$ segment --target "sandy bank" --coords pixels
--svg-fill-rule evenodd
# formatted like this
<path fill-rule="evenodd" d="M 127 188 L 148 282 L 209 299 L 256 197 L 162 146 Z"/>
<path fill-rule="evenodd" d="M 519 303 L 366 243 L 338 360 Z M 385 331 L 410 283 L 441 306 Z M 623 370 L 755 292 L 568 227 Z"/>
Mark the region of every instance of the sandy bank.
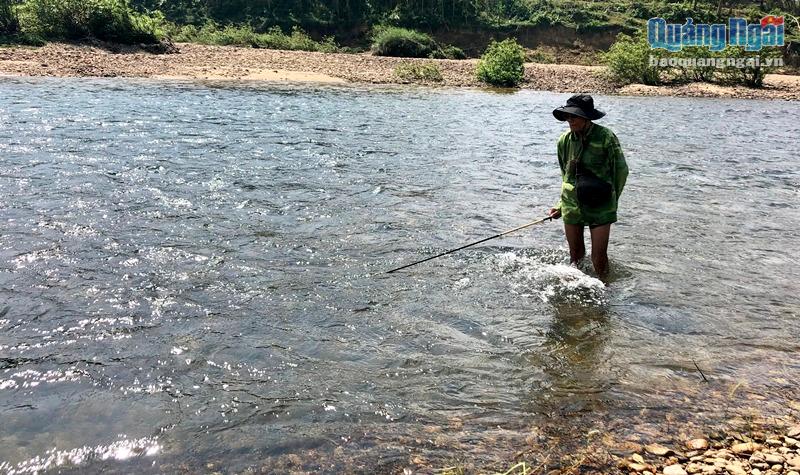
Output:
<path fill-rule="evenodd" d="M 482 87 L 474 76 L 476 60 L 417 60 L 377 57 L 366 54 L 338 54 L 273 50 L 188 44 L 178 44 L 179 54 L 157 55 L 139 51 L 113 52 L 95 47 L 53 43 L 41 48 L 14 47 L 0 48 L 0 74 L 22 76 L 87 77 L 130 77 L 179 79 L 301 81 L 330 83 L 340 82 L 384 84 L 401 84 L 408 83 L 395 75 L 395 68 L 403 62 L 434 62 L 442 72 L 443 81 L 431 84 L 449 87 Z M 633 85 L 617 88 L 602 77 L 604 67 L 555 64 L 528 63 L 522 88 L 567 93 L 576 91 L 609 94 L 700 97 L 725 97 L 800 100 L 800 76 L 767 75 L 764 88 L 759 90 L 742 87 L 729 87 L 697 83 L 672 87 Z"/>

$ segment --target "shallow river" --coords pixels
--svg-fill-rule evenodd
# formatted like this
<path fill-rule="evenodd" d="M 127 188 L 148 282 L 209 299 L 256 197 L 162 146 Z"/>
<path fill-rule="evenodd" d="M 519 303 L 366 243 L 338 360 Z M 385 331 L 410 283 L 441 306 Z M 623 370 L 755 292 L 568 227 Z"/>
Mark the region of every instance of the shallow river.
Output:
<path fill-rule="evenodd" d="M 393 274 L 384 271 L 540 218 L 556 200 L 560 181 L 554 143 L 564 127 L 550 114 L 568 95 L 527 91 L 508 95 L 469 90 L 168 83 L 152 81 L 3 78 L 0 91 L 0 472 L 23 473 L 53 469 L 81 472 L 263 471 L 390 472 L 417 465 L 431 469 L 459 464 L 502 469 L 539 429 L 550 426 L 581 434 L 593 429 L 612 430 L 620 437 L 651 437 L 668 430 L 664 420 L 721 422 L 742 406 L 781 415 L 800 384 L 800 273 L 796 259 L 800 235 L 800 107 L 792 102 L 665 98 L 595 97 L 624 146 L 631 173 L 611 239 L 612 283 L 606 288 L 587 269 L 570 269 L 560 221 L 545 224 Z"/>

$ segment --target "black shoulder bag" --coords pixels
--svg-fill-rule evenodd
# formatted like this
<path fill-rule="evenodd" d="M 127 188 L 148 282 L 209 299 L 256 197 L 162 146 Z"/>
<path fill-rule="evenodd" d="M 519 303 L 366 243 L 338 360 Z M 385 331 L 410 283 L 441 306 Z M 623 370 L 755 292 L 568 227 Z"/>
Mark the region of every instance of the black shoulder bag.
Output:
<path fill-rule="evenodd" d="M 583 154 L 582 152 L 578 158 L 576 166 L 576 190 L 579 203 L 584 206 L 591 208 L 601 207 L 609 202 L 612 197 L 612 185 L 598 177 L 584 166 L 580 160 Z"/>

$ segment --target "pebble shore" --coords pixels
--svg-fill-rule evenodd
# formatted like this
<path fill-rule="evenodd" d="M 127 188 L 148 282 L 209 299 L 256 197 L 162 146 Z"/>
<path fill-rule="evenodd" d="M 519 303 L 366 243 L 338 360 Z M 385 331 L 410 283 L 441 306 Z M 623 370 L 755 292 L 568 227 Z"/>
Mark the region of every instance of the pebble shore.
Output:
<path fill-rule="evenodd" d="M 747 436 L 741 434 L 727 435 L 721 440 L 712 440 L 701 438 L 687 441 L 684 447 L 670 448 L 658 445 L 648 445 L 640 452 L 619 461 L 618 467 L 625 469 L 630 473 L 640 473 L 644 475 L 690 475 L 694 474 L 767 475 L 800 475 L 800 424 L 780 434 L 753 433 Z"/>
<path fill-rule="evenodd" d="M 176 45 L 178 52 L 173 54 L 154 54 L 135 49 L 51 43 L 39 48 L 17 46 L 0 48 L 0 75 L 12 76 L 89 77 L 121 77 L 166 79 L 272 81 L 372 84 L 410 84 L 395 73 L 397 66 L 404 63 L 434 63 L 441 72 L 442 81 L 419 83 L 437 87 L 483 87 L 475 76 L 476 60 L 438 60 L 379 57 L 368 54 L 347 54 L 273 50 L 227 46 L 213 46 L 181 43 Z M 602 66 L 526 63 L 522 88 L 565 93 L 577 92 L 645 96 L 717 97 L 789 100 L 800 101 L 800 76 L 786 75 L 767 75 L 764 88 L 731 87 L 700 83 L 694 83 L 675 86 L 656 86 L 633 85 L 617 87 L 606 78 Z"/>

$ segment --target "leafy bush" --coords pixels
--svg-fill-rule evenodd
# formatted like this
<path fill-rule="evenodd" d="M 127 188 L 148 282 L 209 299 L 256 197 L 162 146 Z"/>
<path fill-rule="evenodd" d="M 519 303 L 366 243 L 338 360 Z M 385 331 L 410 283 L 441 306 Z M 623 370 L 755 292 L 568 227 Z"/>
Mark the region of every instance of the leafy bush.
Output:
<path fill-rule="evenodd" d="M 727 66 L 722 69 L 720 83 L 731 85 L 742 85 L 753 88 L 758 88 L 762 87 L 764 78 L 771 68 L 765 64 L 765 60 L 778 58 L 782 57 L 781 49 L 772 47 L 765 48 L 759 51 L 749 52 L 741 47 L 728 46 L 720 52 L 720 56 L 731 58 L 736 58 L 741 64 Z M 758 64 L 755 64 L 756 57 L 760 60 Z"/>
<path fill-rule="evenodd" d="M 381 56 L 406 57 L 426 58 L 431 56 L 434 51 L 438 50 L 438 46 L 431 36 L 417 31 L 398 27 L 386 26 L 379 26 L 374 28 L 372 48 L 375 54 Z"/>
<path fill-rule="evenodd" d="M 601 54 L 601 59 L 607 66 L 613 80 L 622 84 L 639 83 L 649 85 L 657 85 L 661 83 L 659 67 L 649 65 L 649 56 L 659 57 L 663 56 L 662 50 L 651 49 L 646 37 L 642 35 L 634 37 L 622 33 L 618 35 L 617 40 L 606 53 Z"/>
<path fill-rule="evenodd" d="M 506 87 L 516 87 L 522 82 L 524 75 L 524 62 L 525 58 L 524 49 L 519 45 L 515 39 L 510 38 L 500 42 L 492 41 L 480 59 L 477 69 L 477 75 L 478 79 L 484 82 L 495 86 Z"/>
<path fill-rule="evenodd" d="M 687 18 L 692 18 L 695 24 L 702 23 L 714 23 L 719 21 L 726 22 L 726 20 L 717 16 L 716 11 L 701 3 L 694 4 L 690 2 L 676 3 L 668 3 L 658 4 L 659 9 L 656 16 L 662 17 L 669 23 L 684 23 Z"/>
<path fill-rule="evenodd" d="M 49 39 L 76 39 L 95 38 L 101 40 L 127 44 L 142 43 L 157 43 L 161 35 L 160 27 L 161 19 L 141 14 L 132 10 L 127 0 L 28 0 L 20 6 L 21 21 L 26 32 Z"/>
<path fill-rule="evenodd" d="M 442 75 L 437 65 L 433 64 L 415 63 L 410 63 L 404 62 L 397 66 L 394 73 L 400 78 L 408 81 L 417 82 L 441 82 L 443 79 Z"/>
<path fill-rule="evenodd" d="M 20 31 L 20 26 L 19 19 L 10 0 L 0 0 L 0 35 L 17 35 Z"/>
<path fill-rule="evenodd" d="M 466 55 L 463 50 L 455 46 L 451 45 L 446 45 L 442 47 L 437 49 L 430 54 L 429 58 L 440 59 L 448 59 L 459 60 L 466 59 Z"/>
<path fill-rule="evenodd" d="M 679 81 L 688 82 L 698 81 L 703 82 L 713 82 L 719 71 L 713 64 L 704 66 L 693 66 L 689 67 L 681 66 L 677 67 L 678 73 L 677 78 Z M 720 53 L 711 51 L 709 48 L 701 47 L 684 47 L 678 52 L 671 54 L 671 57 L 688 59 L 711 58 L 717 58 L 721 57 Z"/>

